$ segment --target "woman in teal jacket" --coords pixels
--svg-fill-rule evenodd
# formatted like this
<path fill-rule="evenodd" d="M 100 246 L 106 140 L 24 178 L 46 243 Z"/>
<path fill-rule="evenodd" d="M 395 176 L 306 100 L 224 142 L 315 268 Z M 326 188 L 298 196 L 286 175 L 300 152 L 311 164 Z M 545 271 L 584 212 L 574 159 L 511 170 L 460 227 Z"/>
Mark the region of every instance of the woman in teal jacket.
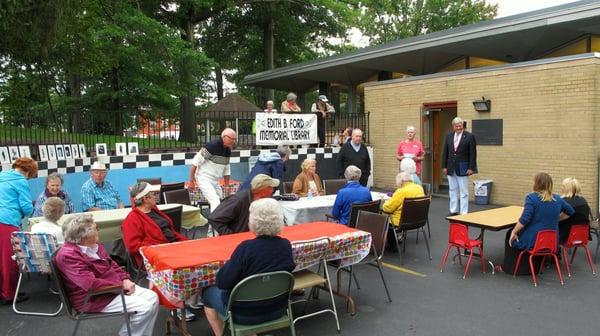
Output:
<path fill-rule="evenodd" d="M 11 304 L 14 297 L 19 273 L 17 264 L 12 258 L 13 253 L 10 239 L 12 232 L 21 230 L 21 220 L 26 217 L 31 215 L 34 209 L 27 179 L 34 177 L 37 173 L 38 169 L 36 161 L 29 158 L 18 158 L 12 165 L 12 170 L 0 172 L 0 304 Z M 26 295 L 18 296 L 17 301 L 22 301 L 26 299 Z"/>

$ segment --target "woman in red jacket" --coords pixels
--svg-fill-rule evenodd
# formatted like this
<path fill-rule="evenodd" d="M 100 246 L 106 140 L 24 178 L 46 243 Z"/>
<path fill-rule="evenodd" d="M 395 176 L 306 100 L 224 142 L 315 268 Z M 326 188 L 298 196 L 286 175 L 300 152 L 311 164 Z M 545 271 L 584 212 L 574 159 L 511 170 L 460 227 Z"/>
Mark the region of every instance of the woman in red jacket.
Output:
<path fill-rule="evenodd" d="M 132 210 L 123 222 L 122 227 L 123 241 L 129 253 L 135 261 L 138 267 L 143 267 L 143 261 L 139 251 L 141 247 L 173 242 L 187 240 L 185 236 L 175 231 L 172 220 L 168 216 L 158 209 L 156 205 L 159 195 L 160 185 L 151 185 L 146 182 L 139 182 L 131 188 L 130 194 L 134 204 Z"/>

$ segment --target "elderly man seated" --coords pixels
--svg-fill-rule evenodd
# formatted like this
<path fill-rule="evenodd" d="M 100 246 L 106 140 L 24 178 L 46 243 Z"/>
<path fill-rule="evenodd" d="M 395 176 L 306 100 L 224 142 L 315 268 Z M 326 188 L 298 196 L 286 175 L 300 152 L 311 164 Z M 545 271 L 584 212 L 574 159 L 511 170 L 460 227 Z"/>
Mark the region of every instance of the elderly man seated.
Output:
<path fill-rule="evenodd" d="M 130 316 L 131 336 L 151 336 L 152 334 L 159 307 L 157 294 L 151 290 L 137 286 L 129 279 L 129 275 L 118 266 L 110 257 L 106 250 L 99 242 L 99 236 L 95 222 L 90 214 L 82 214 L 69 219 L 63 226 L 65 243 L 57 253 L 56 262 L 64 280 L 67 294 L 71 303 L 76 310 L 82 312 L 118 312 L 123 311 L 122 301 L 118 294 L 106 294 L 94 296 L 87 300 L 89 292 L 100 288 L 109 286 L 122 285 L 126 293 L 125 298 L 127 310 L 136 313 Z M 125 323 L 119 331 L 119 335 L 128 335 Z"/>
<path fill-rule="evenodd" d="M 123 208 L 124 205 L 120 198 L 119 194 L 110 182 L 106 180 L 107 170 L 105 164 L 96 161 L 91 167 L 90 170 L 91 178 L 83 184 L 81 189 L 82 207 L 83 211 L 93 211 L 110 209 Z"/>
<path fill-rule="evenodd" d="M 250 204 L 254 201 L 265 198 L 269 198 L 273 193 L 275 188 L 279 186 L 280 181 L 264 174 L 258 174 L 251 180 L 251 189 L 241 191 L 224 199 L 215 210 L 209 215 L 208 220 L 209 224 L 221 235 L 243 232 L 249 231 L 248 225 L 249 211 Z"/>
<path fill-rule="evenodd" d="M 59 245 L 63 245 L 64 241 L 62 227 L 57 223 L 63 215 L 65 210 L 65 203 L 60 197 L 48 197 L 45 201 L 42 207 L 42 213 L 45 220 L 34 224 L 31 228 L 31 233 L 43 233 L 53 235 Z"/>
<path fill-rule="evenodd" d="M 425 195 L 422 186 L 414 183 L 411 174 L 403 171 L 396 176 L 396 183 L 398 187 L 390 199 L 385 202 L 382 207 L 384 212 L 392 214 L 391 217 L 391 221 L 394 226 L 398 226 L 400 221 L 404 199 L 407 198 L 424 197 Z"/>
<path fill-rule="evenodd" d="M 251 232 L 255 234 L 256 238 L 240 243 L 234 251 L 230 259 L 219 271 L 216 278 L 216 286 L 205 288 L 202 294 L 207 319 L 215 335 L 221 335 L 223 328 L 223 323 L 217 314 L 225 315 L 230 292 L 237 284 L 245 278 L 252 275 L 266 272 L 283 271 L 291 272 L 295 267 L 290 241 L 278 236 L 284 226 L 282 209 L 274 199 L 263 199 L 252 202 L 249 208 L 249 227 Z M 287 297 L 278 297 L 249 305 L 237 306 L 234 316 L 234 321 L 243 324 L 256 324 L 275 319 L 283 315 L 286 307 Z"/>
<path fill-rule="evenodd" d="M 134 206 L 123 222 L 121 228 L 123 236 L 123 241 L 129 253 L 139 267 L 143 265 L 143 261 L 139 251 L 141 247 L 186 240 L 188 239 L 181 234 L 175 231 L 172 220 L 156 206 L 159 195 L 160 185 L 151 185 L 146 182 L 139 182 L 130 189 L 130 195 L 134 201 Z"/>
<path fill-rule="evenodd" d="M 346 185 L 338 191 L 333 207 L 332 212 L 333 217 L 337 219 L 340 224 L 348 225 L 351 208 L 353 203 L 373 201 L 370 191 L 367 187 L 362 186 L 359 182 L 362 173 L 360 169 L 354 165 L 350 165 L 345 170 L 344 175 L 347 181 L 348 181 Z"/>

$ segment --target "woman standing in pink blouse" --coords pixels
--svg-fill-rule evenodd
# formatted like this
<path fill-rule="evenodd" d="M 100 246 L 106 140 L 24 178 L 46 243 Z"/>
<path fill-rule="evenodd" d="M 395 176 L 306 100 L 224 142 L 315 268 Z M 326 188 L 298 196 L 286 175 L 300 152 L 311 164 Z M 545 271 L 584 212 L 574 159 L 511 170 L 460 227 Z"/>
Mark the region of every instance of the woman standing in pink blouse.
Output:
<path fill-rule="evenodd" d="M 398 162 L 405 158 L 410 158 L 414 160 L 416 164 L 416 172 L 419 177 L 421 176 L 421 171 L 422 161 L 424 157 L 425 152 L 422 144 L 420 141 L 415 139 L 416 130 L 414 126 L 408 126 L 406 129 L 407 138 L 399 143 L 397 150 L 397 156 Z"/>

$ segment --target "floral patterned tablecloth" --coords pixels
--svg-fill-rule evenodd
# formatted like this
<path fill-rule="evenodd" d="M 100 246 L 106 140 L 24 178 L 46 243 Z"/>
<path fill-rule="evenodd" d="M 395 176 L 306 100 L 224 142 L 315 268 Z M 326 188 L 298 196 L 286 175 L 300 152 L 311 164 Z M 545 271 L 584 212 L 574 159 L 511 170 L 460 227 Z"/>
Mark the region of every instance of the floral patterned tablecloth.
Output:
<path fill-rule="evenodd" d="M 141 250 L 150 283 L 162 294 L 161 303 L 176 306 L 204 287 L 214 285 L 217 272 L 229 258 L 237 245 L 244 240 L 255 238 L 250 232 L 197 240 L 146 247 Z M 368 255 L 371 244 L 371 237 L 369 233 L 333 223 L 323 222 L 314 222 L 285 228 L 281 235 L 292 242 L 311 240 L 323 237 L 328 237 L 330 241 L 326 260 L 339 260 L 342 266 L 350 265 L 358 262 Z M 310 243 L 293 244 L 294 248 L 293 252 L 296 264 L 296 270 L 304 269 L 319 262 L 312 253 L 313 247 Z"/>

